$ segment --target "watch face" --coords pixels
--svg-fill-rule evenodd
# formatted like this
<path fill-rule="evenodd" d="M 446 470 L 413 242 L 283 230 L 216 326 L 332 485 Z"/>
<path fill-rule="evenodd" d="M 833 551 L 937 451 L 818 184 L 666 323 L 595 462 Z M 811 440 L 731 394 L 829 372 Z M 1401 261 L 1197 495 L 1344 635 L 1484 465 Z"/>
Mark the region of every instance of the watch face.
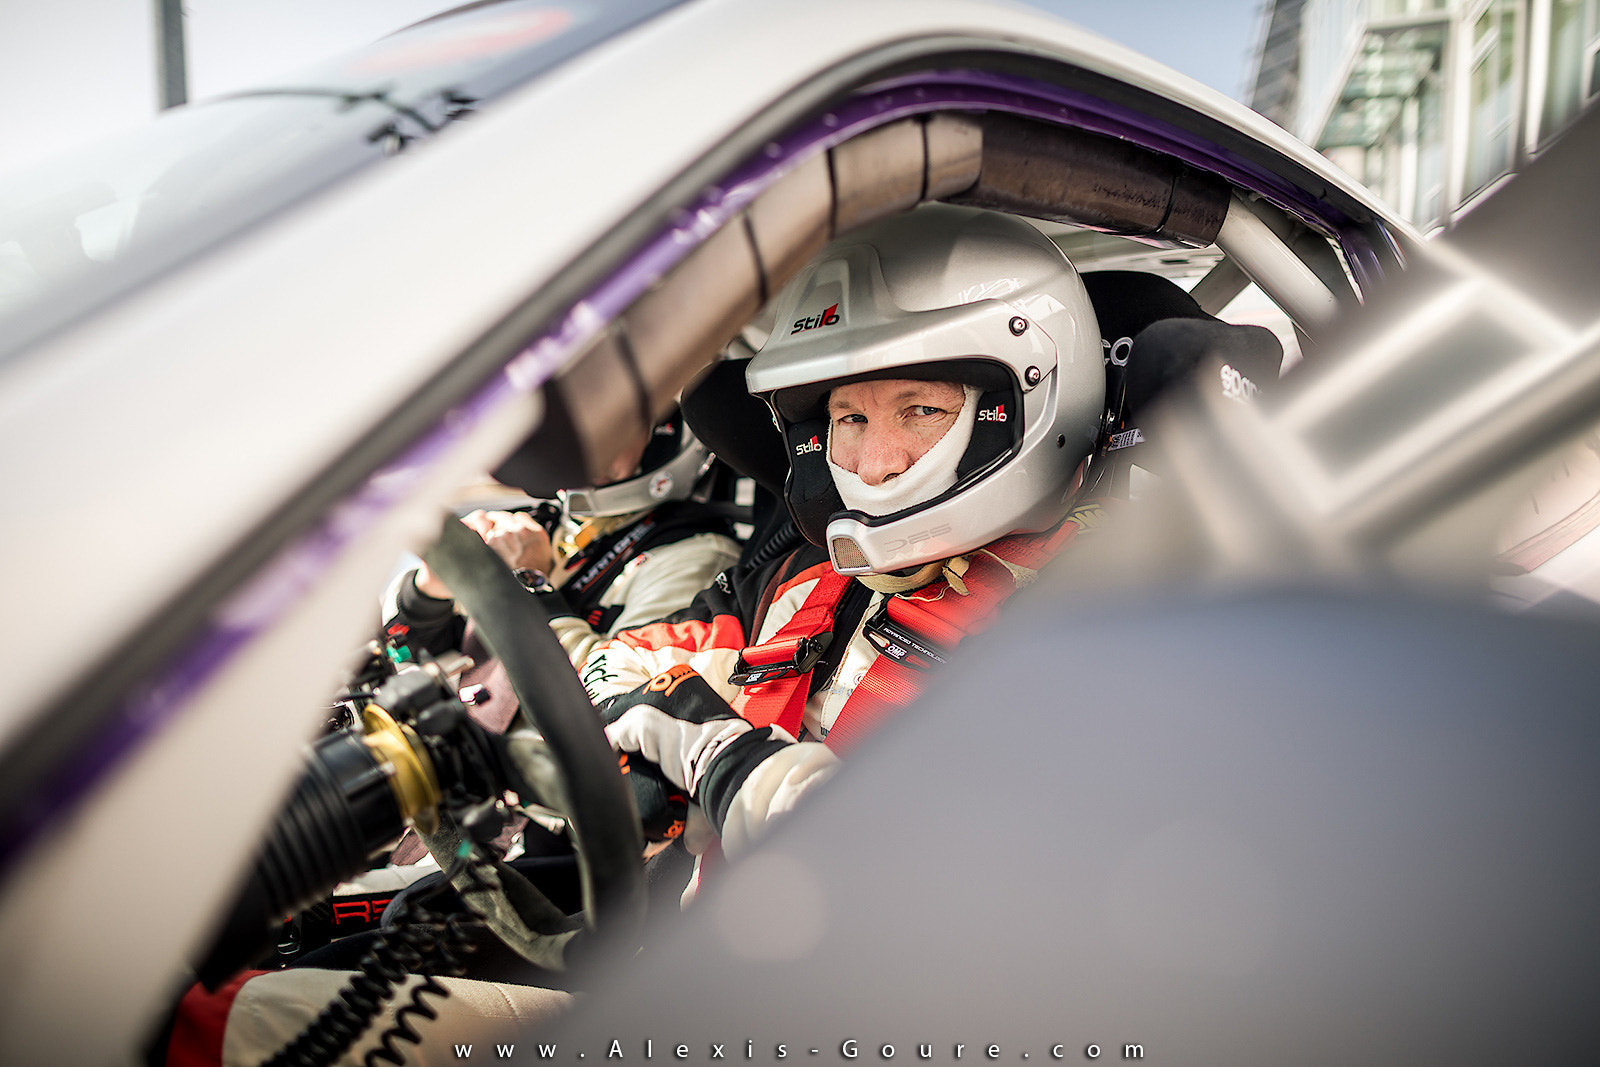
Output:
<path fill-rule="evenodd" d="M 544 592 L 553 588 L 545 574 L 537 569 L 524 569 L 514 571 L 515 578 L 527 589 L 536 592 Z"/>

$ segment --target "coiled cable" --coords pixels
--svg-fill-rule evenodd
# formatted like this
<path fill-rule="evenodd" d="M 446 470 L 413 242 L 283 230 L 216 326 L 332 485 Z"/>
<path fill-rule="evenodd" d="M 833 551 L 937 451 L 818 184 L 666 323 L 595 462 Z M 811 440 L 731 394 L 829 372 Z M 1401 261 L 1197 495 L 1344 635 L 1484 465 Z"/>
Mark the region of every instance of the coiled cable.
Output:
<path fill-rule="evenodd" d="M 464 923 L 456 916 L 439 917 L 424 904 L 436 894 L 448 891 L 451 879 L 465 871 L 474 887 L 488 888 L 478 870 L 483 863 L 471 841 L 462 841 L 445 879 L 436 889 L 404 900 L 394 925 L 380 930 L 375 942 L 357 963 L 358 970 L 336 997 L 295 1038 L 264 1063 L 262 1067 L 329 1067 L 359 1039 L 395 992 L 396 985 L 425 968 L 429 971 L 396 1013 L 394 1023 L 380 1035 L 377 1045 L 364 1056 L 364 1067 L 375 1067 L 380 1061 L 397 1066 L 406 1062 L 399 1043 L 420 1044 L 421 1037 L 412 1022 L 415 1017 L 434 1021 L 439 1013 L 425 998 L 446 999 L 450 991 L 437 980 L 436 975 L 457 976 L 465 972 L 461 957 L 476 949 Z"/>

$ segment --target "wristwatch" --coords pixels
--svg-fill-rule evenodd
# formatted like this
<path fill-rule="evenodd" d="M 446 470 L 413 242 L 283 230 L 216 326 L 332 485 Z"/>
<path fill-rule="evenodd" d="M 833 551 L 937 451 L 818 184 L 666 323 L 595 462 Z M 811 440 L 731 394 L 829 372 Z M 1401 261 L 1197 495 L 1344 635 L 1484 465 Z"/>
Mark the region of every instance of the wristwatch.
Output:
<path fill-rule="evenodd" d="M 529 568 L 514 570 L 514 576 L 523 587 L 531 592 L 538 593 L 554 592 L 555 588 L 549 580 L 546 574 L 540 570 Z"/>

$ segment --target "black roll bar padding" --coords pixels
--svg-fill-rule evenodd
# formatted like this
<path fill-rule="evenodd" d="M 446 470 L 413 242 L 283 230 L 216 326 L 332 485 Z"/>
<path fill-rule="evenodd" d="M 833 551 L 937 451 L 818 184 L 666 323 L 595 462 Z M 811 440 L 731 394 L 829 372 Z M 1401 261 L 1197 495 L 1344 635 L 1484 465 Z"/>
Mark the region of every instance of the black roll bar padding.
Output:
<path fill-rule="evenodd" d="M 543 407 L 539 423 L 526 439 L 491 471 L 494 480 L 520 489 L 535 499 L 553 499 L 558 491 L 586 485 L 591 482 L 583 437 L 568 409 L 566 395 L 553 380 L 542 388 Z"/>
<path fill-rule="evenodd" d="M 977 182 L 964 192 L 943 198 L 948 202 L 996 210 L 1085 227 L 1114 234 L 1176 242 L 1194 247 L 1212 245 L 1229 208 L 1230 186 L 1224 179 L 1195 169 L 1175 159 L 1119 139 L 1079 129 L 1060 127 L 993 111 L 982 116 L 982 162 Z"/>
<path fill-rule="evenodd" d="M 536 597 L 521 586 L 499 556 L 473 531 L 449 516 L 437 541 L 422 556 L 475 621 L 489 651 L 502 662 L 519 704 L 541 734 L 563 772 L 570 810 L 564 813 L 571 823 L 579 853 L 584 909 L 597 933 L 610 937 L 636 939 L 642 927 L 646 900 L 642 858 L 644 843 L 635 807 L 603 731 L 602 724 Z"/>

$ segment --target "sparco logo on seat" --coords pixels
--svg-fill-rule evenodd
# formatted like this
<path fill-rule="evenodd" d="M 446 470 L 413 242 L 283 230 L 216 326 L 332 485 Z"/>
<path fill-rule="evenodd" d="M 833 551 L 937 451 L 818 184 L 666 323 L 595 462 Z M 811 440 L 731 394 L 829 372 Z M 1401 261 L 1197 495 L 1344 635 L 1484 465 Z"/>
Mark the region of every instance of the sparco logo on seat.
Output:
<path fill-rule="evenodd" d="M 978 413 L 977 417 L 979 421 L 1003 422 L 1007 421 L 1007 416 L 1003 404 L 998 404 L 995 409 L 989 410 L 983 410 Z"/>
<path fill-rule="evenodd" d="M 823 450 L 817 435 L 814 435 L 808 442 L 800 444 L 795 447 L 796 456 Z"/>
<path fill-rule="evenodd" d="M 839 317 L 837 313 L 838 303 L 830 306 L 818 315 L 796 320 L 791 328 L 791 334 L 824 326 L 830 326 L 839 322 Z"/>

